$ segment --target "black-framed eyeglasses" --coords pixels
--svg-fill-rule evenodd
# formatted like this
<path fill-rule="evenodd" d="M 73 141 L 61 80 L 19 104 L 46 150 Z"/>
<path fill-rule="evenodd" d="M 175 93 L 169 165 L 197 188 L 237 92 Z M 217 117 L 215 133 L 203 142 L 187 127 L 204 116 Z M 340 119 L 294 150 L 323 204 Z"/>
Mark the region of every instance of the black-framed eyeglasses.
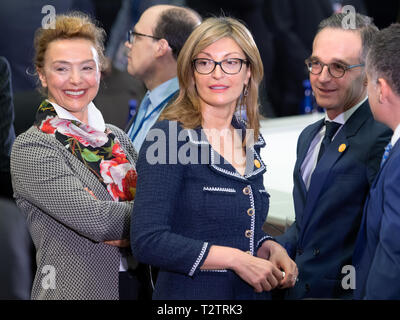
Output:
<path fill-rule="evenodd" d="M 161 40 L 161 38 L 150 35 L 148 35 L 133 31 L 134 30 L 129 30 L 127 33 L 127 41 L 131 44 L 133 44 L 135 36 L 140 36 L 152 38 L 157 40 Z"/>
<path fill-rule="evenodd" d="M 324 67 L 324 66 L 328 66 L 328 71 L 331 76 L 335 78 L 339 78 L 343 77 L 346 71 L 353 68 L 360 67 L 364 66 L 364 64 L 358 64 L 347 66 L 336 62 L 328 64 L 325 64 L 317 60 L 305 59 L 305 63 L 310 73 L 317 75 L 321 74 Z"/>
<path fill-rule="evenodd" d="M 238 58 L 231 58 L 222 60 L 218 62 L 211 59 L 202 58 L 198 58 L 193 60 L 193 64 L 196 71 L 200 74 L 204 74 L 204 75 L 212 73 L 215 69 L 218 64 L 224 73 L 229 74 L 236 74 L 240 72 L 244 62 L 247 66 L 250 63 L 246 60 Z"/>

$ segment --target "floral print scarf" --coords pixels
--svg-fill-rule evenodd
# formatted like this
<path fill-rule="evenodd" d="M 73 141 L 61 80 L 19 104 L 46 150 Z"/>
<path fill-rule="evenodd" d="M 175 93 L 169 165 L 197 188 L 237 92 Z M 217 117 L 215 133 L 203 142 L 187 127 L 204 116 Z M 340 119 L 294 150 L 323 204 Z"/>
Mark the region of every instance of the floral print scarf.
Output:
<path fill-rule="evenodd" d="M 113 133 L 108 128 L 104 132 L 98 131 L 83 123 L 74 120 L 60 119 L 51 103 L 46 100 L 41 103 L 36 114 L 36 118 L 35 125 L 44 133 L 52 135 L 62 144 L 88 168 L 98 179 L 104 186 L 115 201 L 129 201 L 134 199 L 136 190 L 137 174 L 135 169 L 132 164 L 128 161 L 126 155 L 122 149 L 120 143 Z"/>

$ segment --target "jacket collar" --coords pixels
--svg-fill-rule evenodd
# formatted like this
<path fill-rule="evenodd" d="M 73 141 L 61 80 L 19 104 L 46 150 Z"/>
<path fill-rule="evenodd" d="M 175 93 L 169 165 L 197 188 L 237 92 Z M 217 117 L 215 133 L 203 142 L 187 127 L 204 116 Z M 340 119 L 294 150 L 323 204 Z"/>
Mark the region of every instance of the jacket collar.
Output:
<path fill-rule="evenodd" d="M 266 145 L 264 138 L 259 134 L 257 141 L 252 145 L 246 147 L 246 169 L 244 175 L 239 174 L 235 168 L 221 156 L 218 152 L 213 149 L 201 127 L 199 127 L 193 130 L 188 130 L 188 134 L 189 142 L 202 148 L 202 152 L 208 152 L 208 164 L 212 170 L 219 174 L 242 181 L 246 181 L 255 177 L 260 174 L 262 174 L 266 171 L 266 167 L 261 158 L 258 150 Z M 246 128 L 246 123 L 242 120 L 238 120 L 235 115 L 232 119 L 232 125 L 234 128 L 242 131 L 242 138 L 245 138 Z"/>
<path fill-rule="evenodd" d="M 209 143 L 204 133 L 201 126 L 200 126 L 195 129 L 196 135 L 193 135 L 191 130 L 188 131 L 189 141 L 194 144 L 201 145 L 208 145 Z M 246 129 L 246 123 L 244 120 L 240 120 L 235 116 L 233 116 L 231 124 L 236 129 L 238 129 L 242 131 L 242 135 L 243 139 L 245 137 Z M 264 139 L 260 133 L 257 140 L 254 144 L 254 146 L 264 147 L 266 144 Z"/>

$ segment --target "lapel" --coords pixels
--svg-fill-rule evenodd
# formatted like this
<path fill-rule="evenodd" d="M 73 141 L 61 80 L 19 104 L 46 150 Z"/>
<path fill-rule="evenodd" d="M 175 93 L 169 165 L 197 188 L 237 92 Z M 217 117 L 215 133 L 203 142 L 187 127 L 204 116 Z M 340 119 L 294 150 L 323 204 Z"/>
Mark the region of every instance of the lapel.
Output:
<path fill-rule="evenodd" d="M 301 172 L 301 167 L 303 163 L 309 149 L 311 142 L 322 127 L 325 119 L 324 118 L 309 126 L 303 134 L 304 138 L 300 139 L 298 145 L 298 150 L 297 159 L 295 164 L 294 171 L 295 172 L 294 177 L 295 181 L 294 182 L 300 191 L 301 199 L 301 203 L 305 206 L 306 197 L 307 195 L 307 191 Z M 303 214 L 301 214 L 296 217 L 298 223 L 301 224 Z"/>
<path fill-rule="evenodd" d="M 129 131 L 136 118 L 138 109 L 137 110 L 135 114 L 129 121 L 125 127 L 124 130 L 124 132 L 128 134 Z"/>
<path fill-rule="evenodd" d="M 262 136 L 260 135 L 254 145 L 246 148 L 246 158 L 247 168 L 244 176 L 240 175 L 234 167 L 222 157 L 219 153 L 215 151 L 209 143 L 204 132 L 200 126 L 194 130 L 188 130 L 189 143 L 199 146 L 199 163 L 206 163 L 213 172 L 231 179 L 240 180 L 238 181 L 246 182 L 266 172 L 266 167 L 260 156 L 259 149 L 266 145 Z M 239 123 L 235 116 L 232 120 L 233 128 L 241 130 L 243 139 L 245 136 L 246 129 L 243 123 Z M 258 168 L 255 164 L 257 159 L 260 165 Z M 207 159 L 204 158 L 206 154 Z"/>
<path fill-rule="evenodd" d="M 144 100 L 147 94 L 148 95 L 149 95 L 149 91 L 146 91 L 146 92 L 141 101 L 137 106 L 136 111 L 134 115 L 129 121 L 124 130 L 128 135 L 131 126 L 133 126 L 136 119 L 143 104 Z M 150 102 L 151 104 L 151 101 Z"/>
<path fill-rule="evenodd" d="M 369 104 L 365 101 L 346 122 L 327 149 L 318 163 L 312 175 L 309 189 L 306 198 L 305 207 L 303 213 L 303 223 L 306 224 L 313 215 L 313 218 L 316 214 L 314 209 L 318 202 L 321 192 L 327 188 L 326 184 L 330 184 L 328 178 L 334 165 L 351 149 L 351 138 L 356 135 L 356 134 L 365 121 L 372 116 L 369 108 Z"/>
<path fill-rule="evenodd" d="M 308 130 L 304 132 L 305 137 L 303 141 L 299 141 L 297 160 L 295 165 L 295 169 L 299 171 L 297 171 L 300 175 L 300 172 L 301 166 L 306 156 L 311 143 L 315 136 L 321 129 L 324 124 L 324 122 L 325 118 L 324 118 L 320 120 L 311 125 L 309 125 L 311 126 L 305 130 Z"/>

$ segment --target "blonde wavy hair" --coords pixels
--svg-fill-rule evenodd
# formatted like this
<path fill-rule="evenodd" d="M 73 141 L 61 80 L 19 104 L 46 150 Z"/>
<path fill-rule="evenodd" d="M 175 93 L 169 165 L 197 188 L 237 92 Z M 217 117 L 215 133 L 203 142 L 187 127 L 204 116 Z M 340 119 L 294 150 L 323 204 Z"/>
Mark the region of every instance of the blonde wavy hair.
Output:
<path fill-rule="evenodd" d="M 201 51 L 210 45 L 219 40 L 226 37 L 233 39 L 243 51 L 249 63 L 251 74 L 247 88 L 243 88 L 246 94 L 242 94 L 238 99 L 236 107 L 245 106 L 247 114 L 247 129 L 254 129 L 254 137 L 257 137 L 259 133 L 259 108 L 258 93 L 259 85 L 263 77 L 263 64 L 258 49 L 250 32 L 241 22 L 229 17 L 213 17 L 205 20 L 194 30 L 187 40 L 178 57 L 177 64 L 180 91 L 178 96 L 174 102 L 164 110 L 160 119 L 176 120 L 180 122 L 184 128 L 193 129 L 200 126 L 202 121 L 199 98 L 194 81 L 194 70 L 193 61 Z"/>

